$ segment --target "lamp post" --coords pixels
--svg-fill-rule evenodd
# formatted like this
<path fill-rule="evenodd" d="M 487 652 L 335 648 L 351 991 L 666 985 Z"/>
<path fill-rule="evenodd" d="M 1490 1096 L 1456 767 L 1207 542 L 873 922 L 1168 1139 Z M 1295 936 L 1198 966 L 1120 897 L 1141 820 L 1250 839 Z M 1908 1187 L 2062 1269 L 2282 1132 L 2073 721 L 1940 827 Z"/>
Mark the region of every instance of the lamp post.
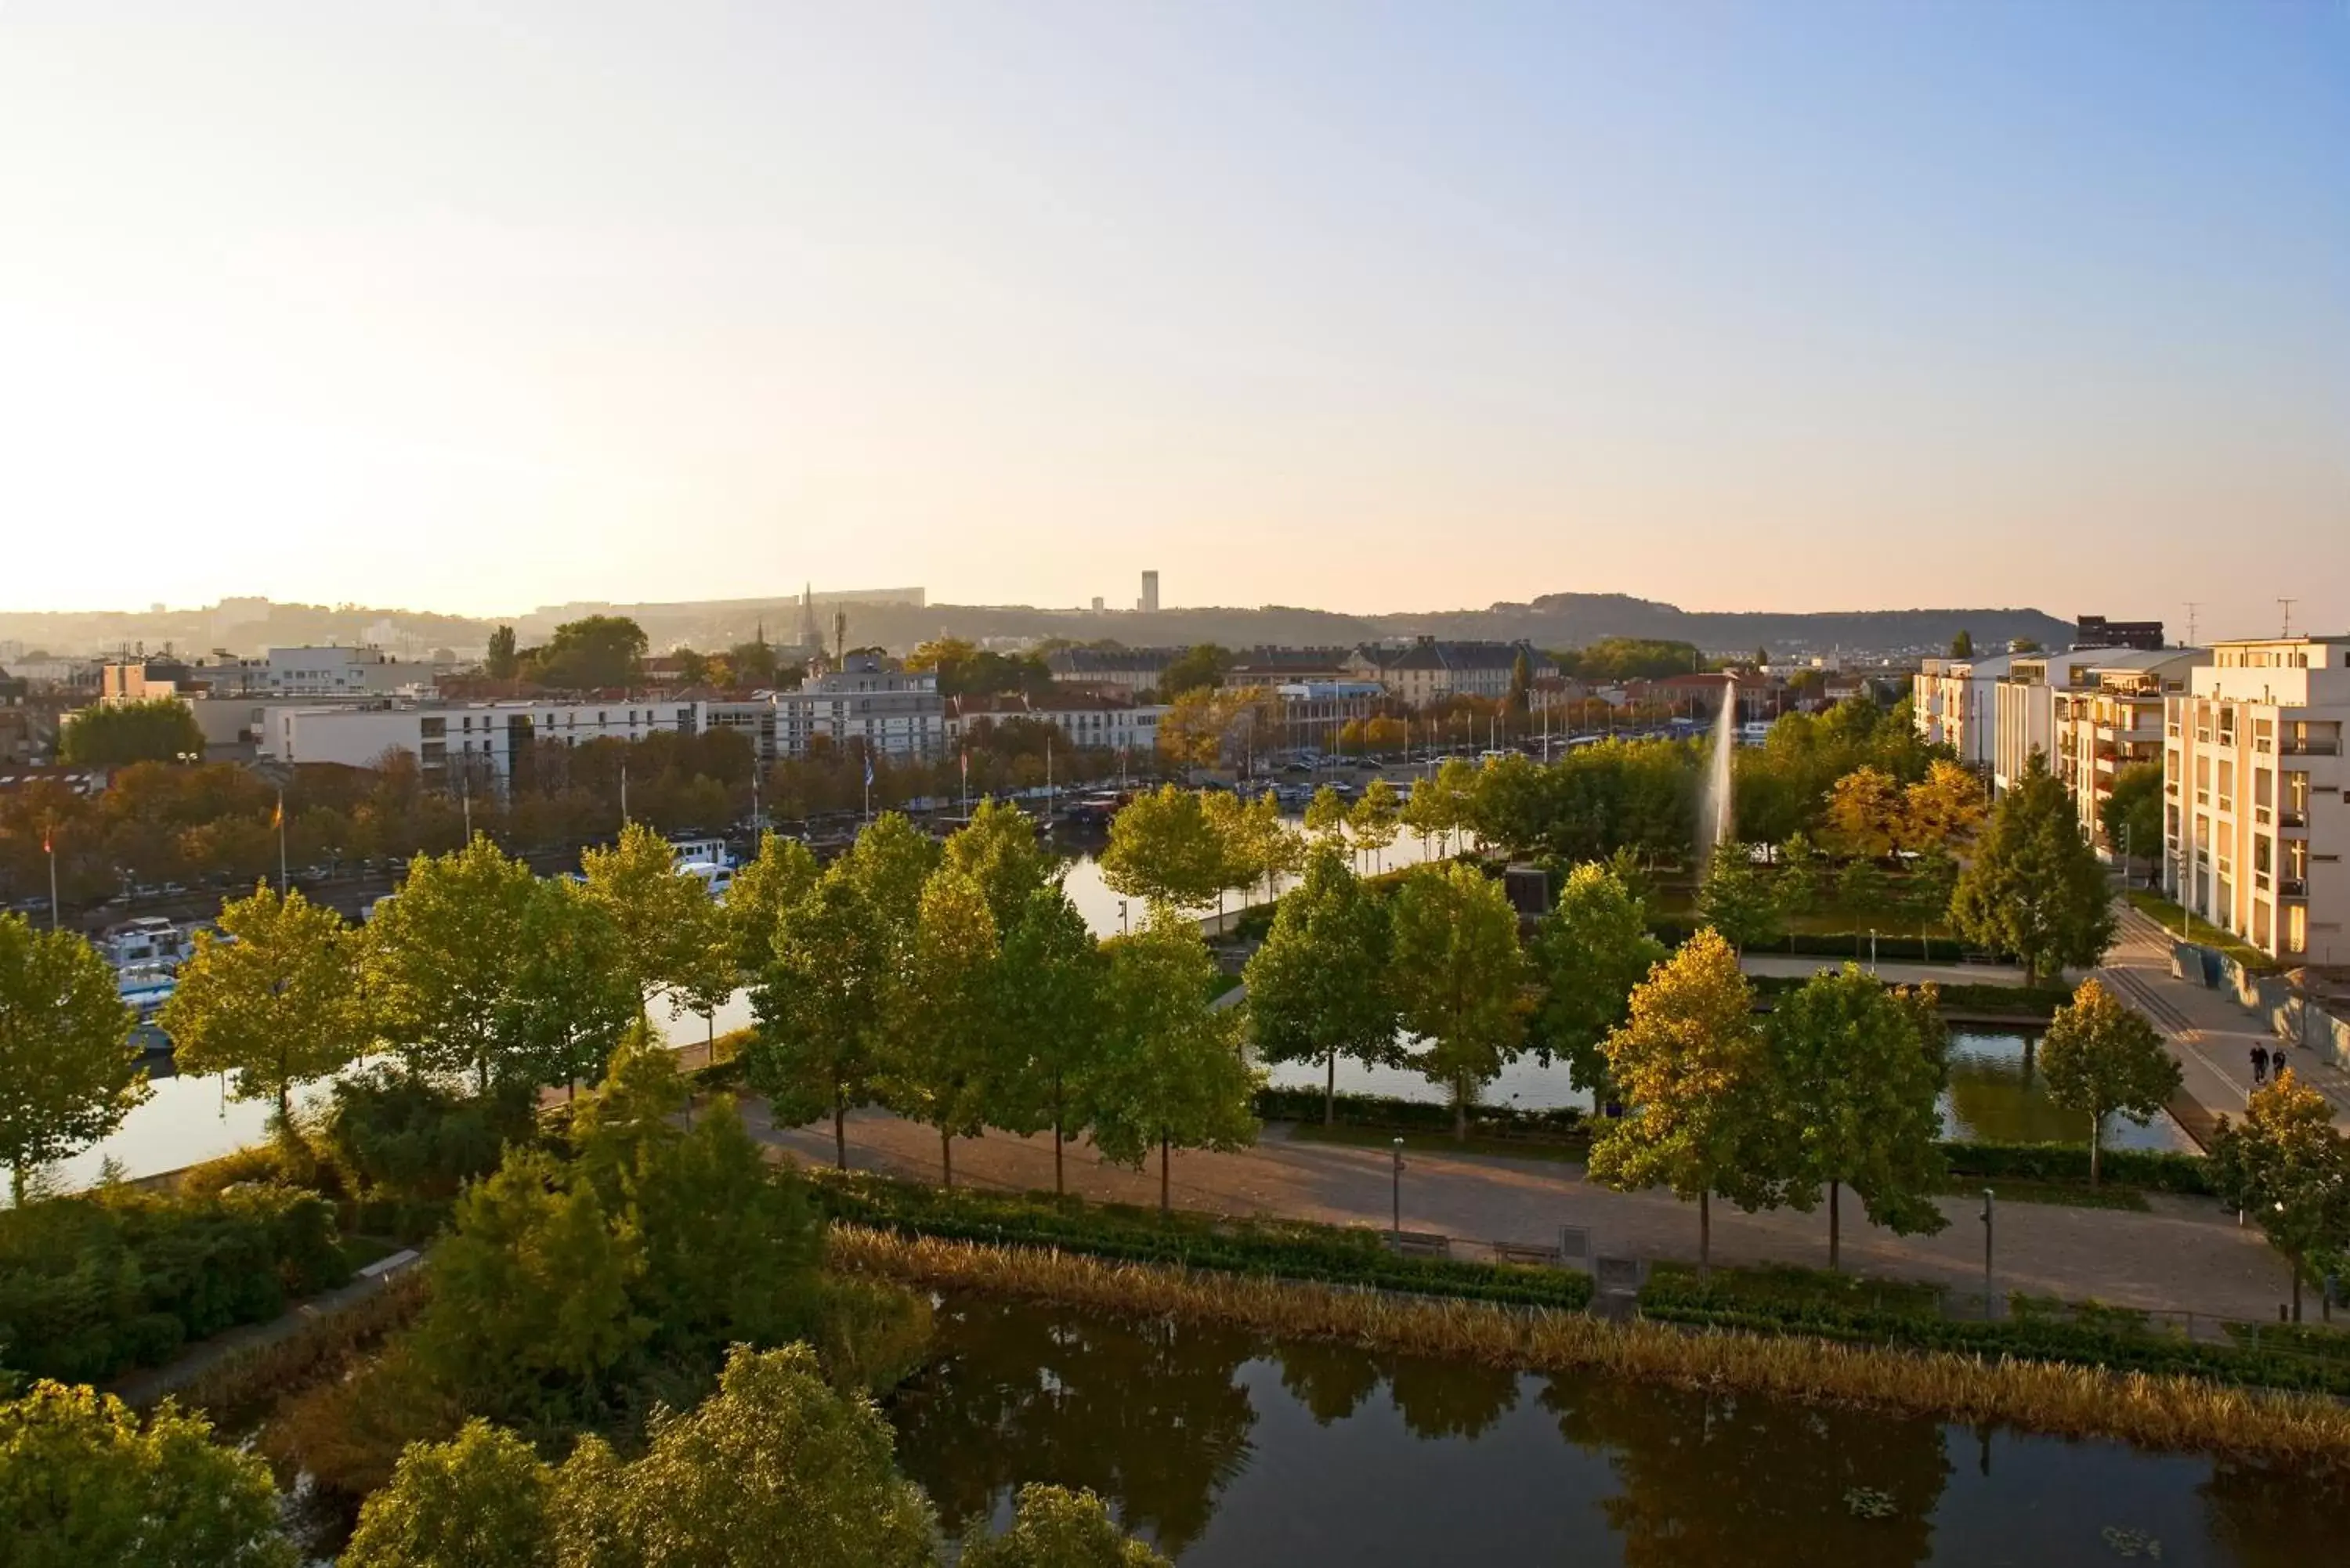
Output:
<path fill-rule="evenodd" d="M 1392 1140 L 1392 1219 L 1391 1240 L 1397 1251 L 1400 1251 L 1400 1178 L 1404 1166 L 1403 1153 L 1404 1140 L 1400 1136 Z"/>
<path fill-rule="evenodd" d="M 1984 1229 L 1985 1321 L 1990 1321 L 1994 1314 L 1993 1276 L 1994 1197 L 1992 1189 L 1985 1188 L 1982 1191 L 1983 1206 L 1980 1218 Z"/>

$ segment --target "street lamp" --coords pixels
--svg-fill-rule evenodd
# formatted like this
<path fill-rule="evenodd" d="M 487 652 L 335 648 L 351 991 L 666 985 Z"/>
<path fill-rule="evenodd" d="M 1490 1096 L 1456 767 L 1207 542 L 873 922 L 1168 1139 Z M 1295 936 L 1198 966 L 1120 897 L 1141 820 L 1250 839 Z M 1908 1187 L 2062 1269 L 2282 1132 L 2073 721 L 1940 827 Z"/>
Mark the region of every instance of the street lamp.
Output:
<path fill-rule="evenodd" d="M 1392 1245 L 1400 1252 L 1400 1178 L 1405 1163 L 1403 1158 L 1404 1138 L 1397 1136 L 1392 1141 L 1393 1160 L 1392 1176 Z"/>
<path fill-rule="evenodd" d="M 1993 1189 L 1986 1188 L 1982 1189 L 1983 1205 L 1980 1219 L 1984 1230 L 1985 1321 L 1990 1321 L 1993 1315 L 1993 1262 L 1994 1199 Z"/>

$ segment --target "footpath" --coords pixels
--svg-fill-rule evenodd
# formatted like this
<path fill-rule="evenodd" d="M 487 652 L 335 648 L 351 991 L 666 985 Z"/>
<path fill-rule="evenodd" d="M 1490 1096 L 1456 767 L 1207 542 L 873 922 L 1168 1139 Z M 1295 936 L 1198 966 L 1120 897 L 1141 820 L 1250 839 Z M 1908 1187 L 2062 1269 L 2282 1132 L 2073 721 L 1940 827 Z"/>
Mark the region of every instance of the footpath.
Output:
<path fill-rule="evenodd" d="M 2256 1045 L 2272 1054 L 2282 1048 L 2296 1077 L 2318 1090 L 2332 1104 L 2335 1127 L 2350 1132 L 2350 1076 L 2314 1049 L 2279 1040 L 2254 1016 L 2218 992 L 2177 977 L 2171 971 L 2172 935 L 2140 910 L 2122 904 L 2119 936 L 2095 976 L 2149 1019 L 2162 1032 L 2184 1074 L 2183 1093 L 2202 1114 L 2200 1127 L 2190 1114 L 2177 1116 L 2199 1143 L 2208 1137 L 2210 1121 L 2219 1115 L 2241 1116 L 2254 1087 L 2250 1054 Z"/>
<path fill-rule="evenodd" d="M 189 1388 L 218 1369 L 320 1327 L 381 1293 L 395 1280 L 421 1260 L 418 1252 L 404 1250 L 364 1267 L 350 1282 L 299 1303 L 274 1320 L 234 1327 L 192 1345 L 170 1364 L 129 1374 L 106 1389 L 134 1408 L 145 1409 Z"/>
<path fill-rule="evenodd" d="M 2013 1202 L 1996 1206 L 1993 1289 L 2211 1316 L 2272 1322 L 2290 1287 L 2283 1264 L 2260 1236 L 2213 1200 L 2150 1194 L 2148 1213 Z M 1587 1228 L 1596 1252 L 1645 1261 L 1697 1261 L 1698 1210 L 1664 1192 L 1617 1193 L 1586 1181 L 1580 1168 L 1563 1162 L 1449 1153 L 1440 1136 L 1409 1138 L 1400 1186 L 1402 1228 L 1453 1237 L 1456 1256 L 1486 1252 L 1494 1242 L 1555 1247 L 1562 1225 Z M 1315 1140 L 1274 1123 L 1254 1147 L 1235 1153 L 1180 1152 L 1173 1159 L 1174 1203 L 1187 1209 L 1388 1228 L 1395 1180 L 1388 1150 Z M 1848 1193 L 1844 1205 L 1844 1266 L 1852 1272 L 1933 1282 L 1960 1292 L 1982 1289 L 1984 1241 L 1978 1199 L 1939 1199 L 1949 1225 L 1938 1236 L 1904 1238 L 1868 1224 Z M 1826 1265 L 1825 1207 L 1807 1215 L 1787 1210 L 1744 1214 L 1719 1200 L 1712 1206 L 1713 1257 L 1719 1263 Z M 847 1118 L 849 1166 L 936 1183 L 941 1174 L 934 1130 L 867 1109 Z M 995 1134 L 954 1144 L 955 1181 L 1003 1191 L 1051 1190 L 1052 1139 Z M 1082 1140 L 1064 1149 L 1068 1190 L 1091 1199 L 1156 1207 L 1157 1161 L 1140 1172 L 1111 1165 Z M 811 1166 L 834 1163 L 830 1124 L 775 1127 L 762 1101 L 742 1106 L 754 1134 Z"/>

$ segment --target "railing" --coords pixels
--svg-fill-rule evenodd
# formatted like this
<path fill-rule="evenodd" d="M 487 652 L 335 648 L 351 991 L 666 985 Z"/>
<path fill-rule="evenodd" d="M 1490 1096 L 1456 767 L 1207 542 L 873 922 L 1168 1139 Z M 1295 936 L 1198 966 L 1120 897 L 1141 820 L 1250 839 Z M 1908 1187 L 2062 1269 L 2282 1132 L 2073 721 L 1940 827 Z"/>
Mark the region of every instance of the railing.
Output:
<path fill-rule="evenodd" d="M 2282 897 L 2300 898 L 2306 897 L 2306 883 L 2304 878 L 2289 877 L 2279 879 L 2278 891 Z"/>
<path fill-rule="evenodd" d="M 2282 743 L 2281 750 L 2285 755 L 2312 755 L 2331 756 L 2340 754 L 2340 743 L 2338 740 L 2310 739 L 2306 740 L 2287 740 Z"/>
<path fill-rule="evenodd" d="M 2286 808 L 2280 812 L 2278 819 L 2279 826 L 2288 829 L 2307 829 L 2307 817 L 2305 812 L 2298 809 Z"/>

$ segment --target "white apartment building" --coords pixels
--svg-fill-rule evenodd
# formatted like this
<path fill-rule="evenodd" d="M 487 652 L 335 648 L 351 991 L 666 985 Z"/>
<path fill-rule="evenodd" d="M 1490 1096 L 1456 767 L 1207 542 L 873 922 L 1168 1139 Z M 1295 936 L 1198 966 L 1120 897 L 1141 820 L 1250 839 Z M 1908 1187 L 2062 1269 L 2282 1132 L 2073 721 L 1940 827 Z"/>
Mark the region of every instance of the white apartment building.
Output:
<path fill-rule="evenodd" d="M 400 661 L 376 647 L 323 647 L 269 648 L 262 657 L 199 668 L 197 677 L 208 680 L 218 695 L 238 694 L 265 697 L 352 697 L 384 696 L 432 686 L 432 670 L 429 664 Z"/>
<path fill-rule="evenodd" d="M 2054 770 L 2058 753 L 2057 723 L 2059 694 L 2070 689 L 2087 670 L 2116 656 L 2112 649 L 2010 656 L 2007 670 L 1991 682 L 1991 791 L 1995 794 L 2006 793 L 2021 779 L 2033 752 L 2042 753 Z"/>
<path fill-rule="evenodd" d="M 451 764 L 462 763 L 462 771 L 502 787 L 514 777 L 516 760 L 542 740 L 570 745 L 604 738 L 636 742 L 661 732 L 693 733 L 702 726 L 701 704 L 618 700 L 586 703 L 517 702 L 437 706 L 329 707 L 269 706 L 259 754 L 290 763 L 331 763 L 360 767 L 375 765 L 389 751 L 404 751 L 417 756 L 427 782 L 442 782 L 453 776 Z"/>
<path fill-rule="evenodd" d="M 874 752 L 897 757 L 943 757 L 948 744 L 945 711 L 933 670 L 906 671 L 897 661 L 871 654 L 852 654 L 842 670 L 811 679 L 796 691 L 775 694 L 775 748 L 776 756 L 802 756 L 819 736 L 839 748 L 859 742 Z"/>
<path fill-rule="evenodd" d="M 2106 649 L 2097 666 L 2077 672 L 2068 689 L 2056 694 L 2056 740 L 2051 759 L 2052 770 L 2073 794 L 2084 831 L 2106 857 L 2118 857 L 2126 847 L 2137 858 L 2153 858 L 2157 846 L 2106 843 L 2101 815 L 2118 772 L 2136 763 L 2162 763 L 2167 699 L 2188 691 L 2193 669 L 2210 656 L 2203 649 L 2168 649 L 2160 650 Z"/>
<path fill-rule="evenodd" d="M 2193 669 L 2188 691 L 2165 697 L 2166 880 L 2174 897 L 2199 916 L 2288 964 L 2350 963 L 2343 924 L 2350 906 L 2350 872 L 2341 858 L 2350 841 L 2350 810 L 2345 806 L 2344 732 L 2350 720 L 2350 636 L 2232 641 L 2213 645 L 2210 663 Z"/>
<path fill-rule="evenodd" d="M 1927 742 L 1951 745 L 1960 762 L 1988 769 L 1993 764 L 1996 747 L 1996 681 L 2007 673 L 2014 656 L 2001 653 L 1974 659 L 1926 659 L 1911 681 L 1916 724 Z"/>

